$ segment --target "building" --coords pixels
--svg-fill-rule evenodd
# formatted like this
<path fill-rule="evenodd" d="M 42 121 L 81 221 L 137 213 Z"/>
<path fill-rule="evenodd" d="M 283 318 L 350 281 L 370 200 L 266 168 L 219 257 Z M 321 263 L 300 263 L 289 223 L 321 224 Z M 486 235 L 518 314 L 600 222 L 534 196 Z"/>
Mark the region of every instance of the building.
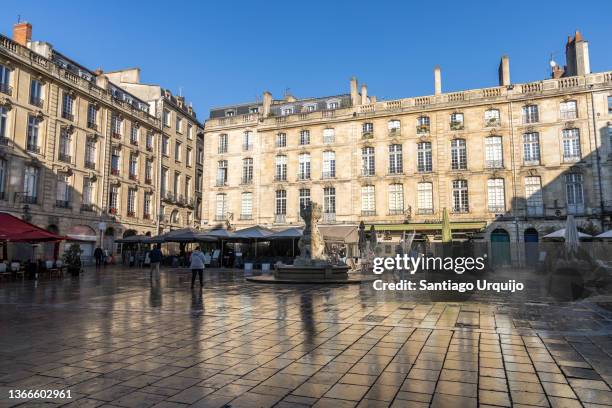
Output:
<path fill-rule="evenodd" d="M 320 98 L 298 99 L 291 96 L 276 100 L 266 91 L 261 101 L 212 109 L 205 125 L 205 194 L 203 220 L 207 224 L 229 223 L 238 228 L 258 224 L 280 227 L 300 223 L 299 210 L 301 204 L 312 199 L 323 206 L 323 223 L 372 224 L 391 236 L 405 230 L 421 232 L 432 240 L 438 239 L 443 209 L 449 209 L 454 234 L 516 242 L 537 239 L 550 229 L 562 225 L 567 214 L 575 214 L 580 225 L 610 226 L 612 208 L 612 72 L 590 73 L 588 44 L 578 33 L 567 42 L 567 67 L 555 66 L 551 78 L 517 85 L 510 81 L 509 57 L 501 58 L 498 86 L 450 93 L 443 93 L 440 67 L 434 69 L 434 95 L 379 101 L 352 78 L 348 94 Z"/>
<path fill-rule="evenodd" d="M 15 25 L 12 39 L 0 35 L 0 209 L 26 219 L 40 226 L 67 236 L 81 243 L 87 258 L 97 242 L 103 241 L 105 249 L 113 249 L 113 239 L 132 234 L 156 234 L 158 230 L 160 194 L 159 182 L 161 161 L 158 152 L 162 147 L 162 134 L 167 134 L 150 99 L 141 97 L 110 80 L 115 75 L 105 75 L 101 70 L 91 71 L 58 51 L 50 43 L 32 40 L 32 26 L 26 22 Z M 176 227 L 194 224 L 188 217 L 177 217 Z M 170 95 L 165 101 L 175 100 L 176 111 L 191 111 Z"/>

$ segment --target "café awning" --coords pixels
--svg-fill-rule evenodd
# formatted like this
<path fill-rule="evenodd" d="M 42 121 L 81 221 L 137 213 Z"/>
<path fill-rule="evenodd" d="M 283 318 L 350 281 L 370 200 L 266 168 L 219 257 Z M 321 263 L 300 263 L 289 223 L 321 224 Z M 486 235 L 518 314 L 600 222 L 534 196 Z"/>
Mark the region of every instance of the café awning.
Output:
<path fill-rule="evenodd" d="M 66 237 L 50 232 L 33 224 L 27 222 L 7 213 L 0 213 L 0 240 L 3 240 L 13 242 L 28 242 L 32 243 L 39 242 L 48 242 L 65 240 Z"/>
<path fill-rule="evenodd" d="M 265 240 L 275 232 L 270 229 L 257 225 L 255 226 L 236 231 L 233 235 L 232 239 L 253 240 Z"/>
<path fill-rule="evenodd" d="M 375 224 L 374 226 L 377 231 L 417 231 L 415 232 L 424 231 L 442 231 L 443 225 L 441 221 L 439 222 L 423 223 L 416 222 L 418 223 L 386 224 Z M 487 225 L 487 221 L 451 221 L 450 226 L 452 231 L 481 231 L 485 229 Z"/>

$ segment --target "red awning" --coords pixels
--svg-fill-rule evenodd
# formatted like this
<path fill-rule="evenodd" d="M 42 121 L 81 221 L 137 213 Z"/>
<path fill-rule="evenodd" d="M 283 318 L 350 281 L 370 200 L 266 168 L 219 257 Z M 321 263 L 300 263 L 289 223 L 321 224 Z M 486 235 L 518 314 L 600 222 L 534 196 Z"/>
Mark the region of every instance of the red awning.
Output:
<path fill-rule="evenodd" d="M 0 240 L 3 240 L 13 242 L 39 242 L 58 241 L 66 239 L 65 237 L 52 233 L 35 225 L 22 220 L 10 214 L 0 212 Z"/>

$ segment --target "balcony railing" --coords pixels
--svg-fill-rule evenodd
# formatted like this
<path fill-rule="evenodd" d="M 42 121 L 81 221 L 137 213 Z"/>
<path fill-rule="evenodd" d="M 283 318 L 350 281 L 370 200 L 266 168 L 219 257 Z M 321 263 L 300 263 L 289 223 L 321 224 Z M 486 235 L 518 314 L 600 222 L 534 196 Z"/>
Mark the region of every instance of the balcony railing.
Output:
<path fill-rule="evenodd" d="M 138 140 L 132 139 L 130 140 L 130 144 L 134 146 L 138 146 Z"/>
<path fill-rule="evenodd" d="M 366 139 L 373 138 L 374 134 L 373 135 L 373 131 L 362 131 L 362 138 Z"/>
<path fill-rule="evenodd" d="M 460 214 L 463 213 L 467 213 L 469 212 L 469 208 L 467 207 L 463 207 L 464 206 L 460 207 L 453 207 L 452 209 L 452 213 L 456 213 Z"/>
<path fill-rule="evenodd" d="M 147 213 L 144 213 L 143 215 L 143 219 L 146 220 L 151 220 L 151 214 Z"/>
<path fill-rule="evenodd" d="M 322 178 L 324 179 L 328 179 L 335 178 L 335 171 L 325 171 L 323 172 L 322 173 Z"/>
<path fill-rule="evenodd" d="M 138 176 L 135 174 L 129 174 L 129 179 L 133 181 L 138 181 Z"/>
<path fill-rule="evenodd" d="M 399 128 L 391 128 L 393 129 L 388 129 L 388 136 L 391 137 L 399 137 L 401 134 L 401 129 Z"/>
<path fill-rule="evenodd" d="M 37 196 L 27 195 L 23 195 L 22 198 L 22 202 L 25 204 L 37 204 Z"/>
<path fill-rule="evenodd" d="M 287 181 L 287 176 L 285 175 L 278 175 L 279 174 L 275 175 L 275 176 L 274 180 L 278 182 L 281 181 Z"/>
<path fill-rule="evenodd" d="M 39 154 L 40 152 L 40 147 L 35 145 L 29 144 L 27 146 L 27 151 L 33 153 Z"/>
<path fill-rule="evenodd" d="M 389 211 L 389 215 L 403 215 L 405 211 L 403 210 L 405 209 L 390 209 Z"/>
<path fill-rule="evenodd" d="M 464 128 L 464 123 L 462 122 L 451 122 L 450 125 L 450 129 L 453 130 L 463 130 Z"/>
<path fill-rule="evenodd" d="M 503 168 L 503 160 L 486 160 L 485 163 L 485 167 L 489 169 L 498 169 Z"/>
<path fill-rule="evenodd" d="M 72 121 L 74 121 L 74 115 L 72 113 L 68 112 L 62 112 L 62 118 Z"/>
<path fill-rule="evenodd" d="M 71 163 L 71 156 L 65 153 L 59 153 L 58 157 L 59 161 L 65 162 L 67 163 Z"/>
<path fill-rule="evenodd" d="M 376 211 L 372 210 L 362 210 L 361 213 L 362 216 L 374 216 L 376 215 Z"/>
<path fill-rule="evenodd" d="M 153 150 L 153 146 L 149 145 L 148 146 L 147 144 L 146 149 L 148 152 L 152 152 Z"/>
<path fill-rule="evenodd" d="M 539 159 L 535 159 L 529 160 L 525 159 L 523 164 L 526 166 L 535 166 L 540 165 L 540 161 Z"/>
<path fill-rule="evenodd" d="M 243 147 L 242 147 L 244 151 L 249 151 L 253 149 L 253 144 L 249 143 L 247 143 L 243 144 Z"/>
<path fill-rule="evenodd" d="M 12 87 L 9 85 L 5 83 L 0 83 L 0 92 L 6 94 L 10 96 L 12 95 Z"/>
<path fill-rule="evenodd" d="M 417 130 L 417 134 L 425 134 L 430 132 L 430 125 L 418 125 L 416 129 Z"/>
<path fill-rule="evenodd" d="M 252 214 L 240 214 L 239 219 L 242 220 L 252 220 L 253 217 Z"/>
<path fill-rule="evenodd" d="M 284 224 L 286 221 L 286 214 L 275 214 L 275 218 L 274 223 L 279 224 Z"/>
<path fill-rule="evenodd" d="M 97 124 L 94 122 L 89 122 L 88 120 L 87 126 L 88 128 L 93 130 L 97 130 L 98 128 Z"/>
<path fill-rule="evenodd" d="M 307 174 L 302 174 L 298 173 L 297 178 L 297 179 L 301 181 L 310 180 L 311 177 L 309 173 Z"/>
<path fill-rule="evenodd" d="M 150 185 L 152 184 L 152 179 L 150 178 L 145 178 L 145 184 Z"/>
<path fill-rule="evenodd" d="M 63 200 L 56 200 L 56 204 L 55 206 L 59 208 L 70 209 L 72 208 L 69 201 Z"/>
<path fill-rule="evenodd" d="M 419 215 L 430 215 L 434 213 L 434 212 L 433 208 L 419 208 L 421 209 L 417 209 L 416 214 Z"/>
<path fill-rule="evenodd" d="M 6 137 L 0 137 L 0 145 L 4 146 L 8 146 L 9 144 L 10 139 Z"/>
<path fill-rule="evenodd" d="M 335 222 L 336 218 L 336 214 L 334 213 L 328 213 L 324 212 L 323 215 L 323 222 L 326 223 L 330 223 Z"/>
<path fill-rule="evenodd" d="M 109 207 L 108 212 L 110 214 L 116 215 L 118 213 L 118 209 L 115 207 Z"/>
<path fill-rule="evenodd" d="M 492 118 L 485 121 L 485 127 L 496 127 L 500 126 L 500 120 L 495 118 Z"/>
<path fill-rule="evenodd" d="M 116 132 L 112 132 L 112 137 L 115 139 L 121 139 L 122 137 L 121 133 Z"/>
<path fill-rule="evenodd" d="M 526 209 L 527 215 L 533 217 L 539 217 L 544 216 L 545 212 L 544 206 L 543 204 L 537 205 L 533 205 L 527 204 Z"/>
<path fill-rule="evenodd" d="M 119 176 L 120 172 L 119 169 L 111 169 L 111 175 L 118 176 Z"/>
<path fill-rule="evenodd" d="M 505 207 L 503 206 L 488 206 L 488 211 L 491 213 L 500 214 L 505 212 Z"/>
<path fill-rule="evenodd" d="M 134 217 L 136 216 L 135 211 L 128 211 L 127 214 L 128 217 Z"/>
<path fill-rule="evenodd" d="M 579 215 L 584 214 L 585 210 L 585 208 L 584 204 L 567 204 L 567 214 Z"/>
<path fill-rule="evenodd" d="M 80 210 L 83 212 L 92 212 L 94 211 L 94 207 L 93 204 L 82 204 Z"/>
<path fill-rule="evenodd" d="M 249 185 L 253 183 L 253 178 L 251 177 L 242 177 L 241 182 L 241 184 L 245 185 Z"/>
<path fill-rule="evenodd" d="M 220 179 L 218 178 L 215 185 L 218 187 L 222 187 L 227 185 L 227 181 L 224 179 Z"/>
<path fill-rule="evenodd" d="M 30 98 L 30 104 L 37 107 L 42 108 L 43 106 L 44 101 L 40 98 L 36 98 L 32 97 L 34 98 Z"/>
<path fill-rule="evenodd" d="M 95 163 L 91 161 L 86 160 L 84 163 L 84 166 L 89 169 L 95 169 Z"/>

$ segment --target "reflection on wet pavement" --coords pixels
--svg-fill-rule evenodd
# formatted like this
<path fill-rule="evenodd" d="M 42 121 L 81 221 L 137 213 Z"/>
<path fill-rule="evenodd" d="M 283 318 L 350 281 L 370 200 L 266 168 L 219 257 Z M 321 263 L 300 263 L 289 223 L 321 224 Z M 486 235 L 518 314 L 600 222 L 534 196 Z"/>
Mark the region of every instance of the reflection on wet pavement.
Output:
<path fill-rule="evenodd" d="M 268 285 L 245 282 L 241 271 L 207 271 L 204 290 L 190 290 L 190 273 L 173 270 L 164 272 L 161 281 L 150 282 L 146 272 L 116 268 L 99 273 L 89 271 L 79 279 L 4 283 L 0 287 L 0 407 L 17 405 L 30 406 L 44 403 L 82 407 L 110 406 L 133 407 L 225 407 L 314 406 L 318 407 L 391 406 L 521 406 L 612 406 L 612 303 L 588 301 L 560 303 L 539 295 L 502 296 L 481 294 L 442 301 L 434 294 L 374 291 L 369 283 L 358 285 Z M 9 400 L 10 389 L 71 389 L 71 400 Z"/>

